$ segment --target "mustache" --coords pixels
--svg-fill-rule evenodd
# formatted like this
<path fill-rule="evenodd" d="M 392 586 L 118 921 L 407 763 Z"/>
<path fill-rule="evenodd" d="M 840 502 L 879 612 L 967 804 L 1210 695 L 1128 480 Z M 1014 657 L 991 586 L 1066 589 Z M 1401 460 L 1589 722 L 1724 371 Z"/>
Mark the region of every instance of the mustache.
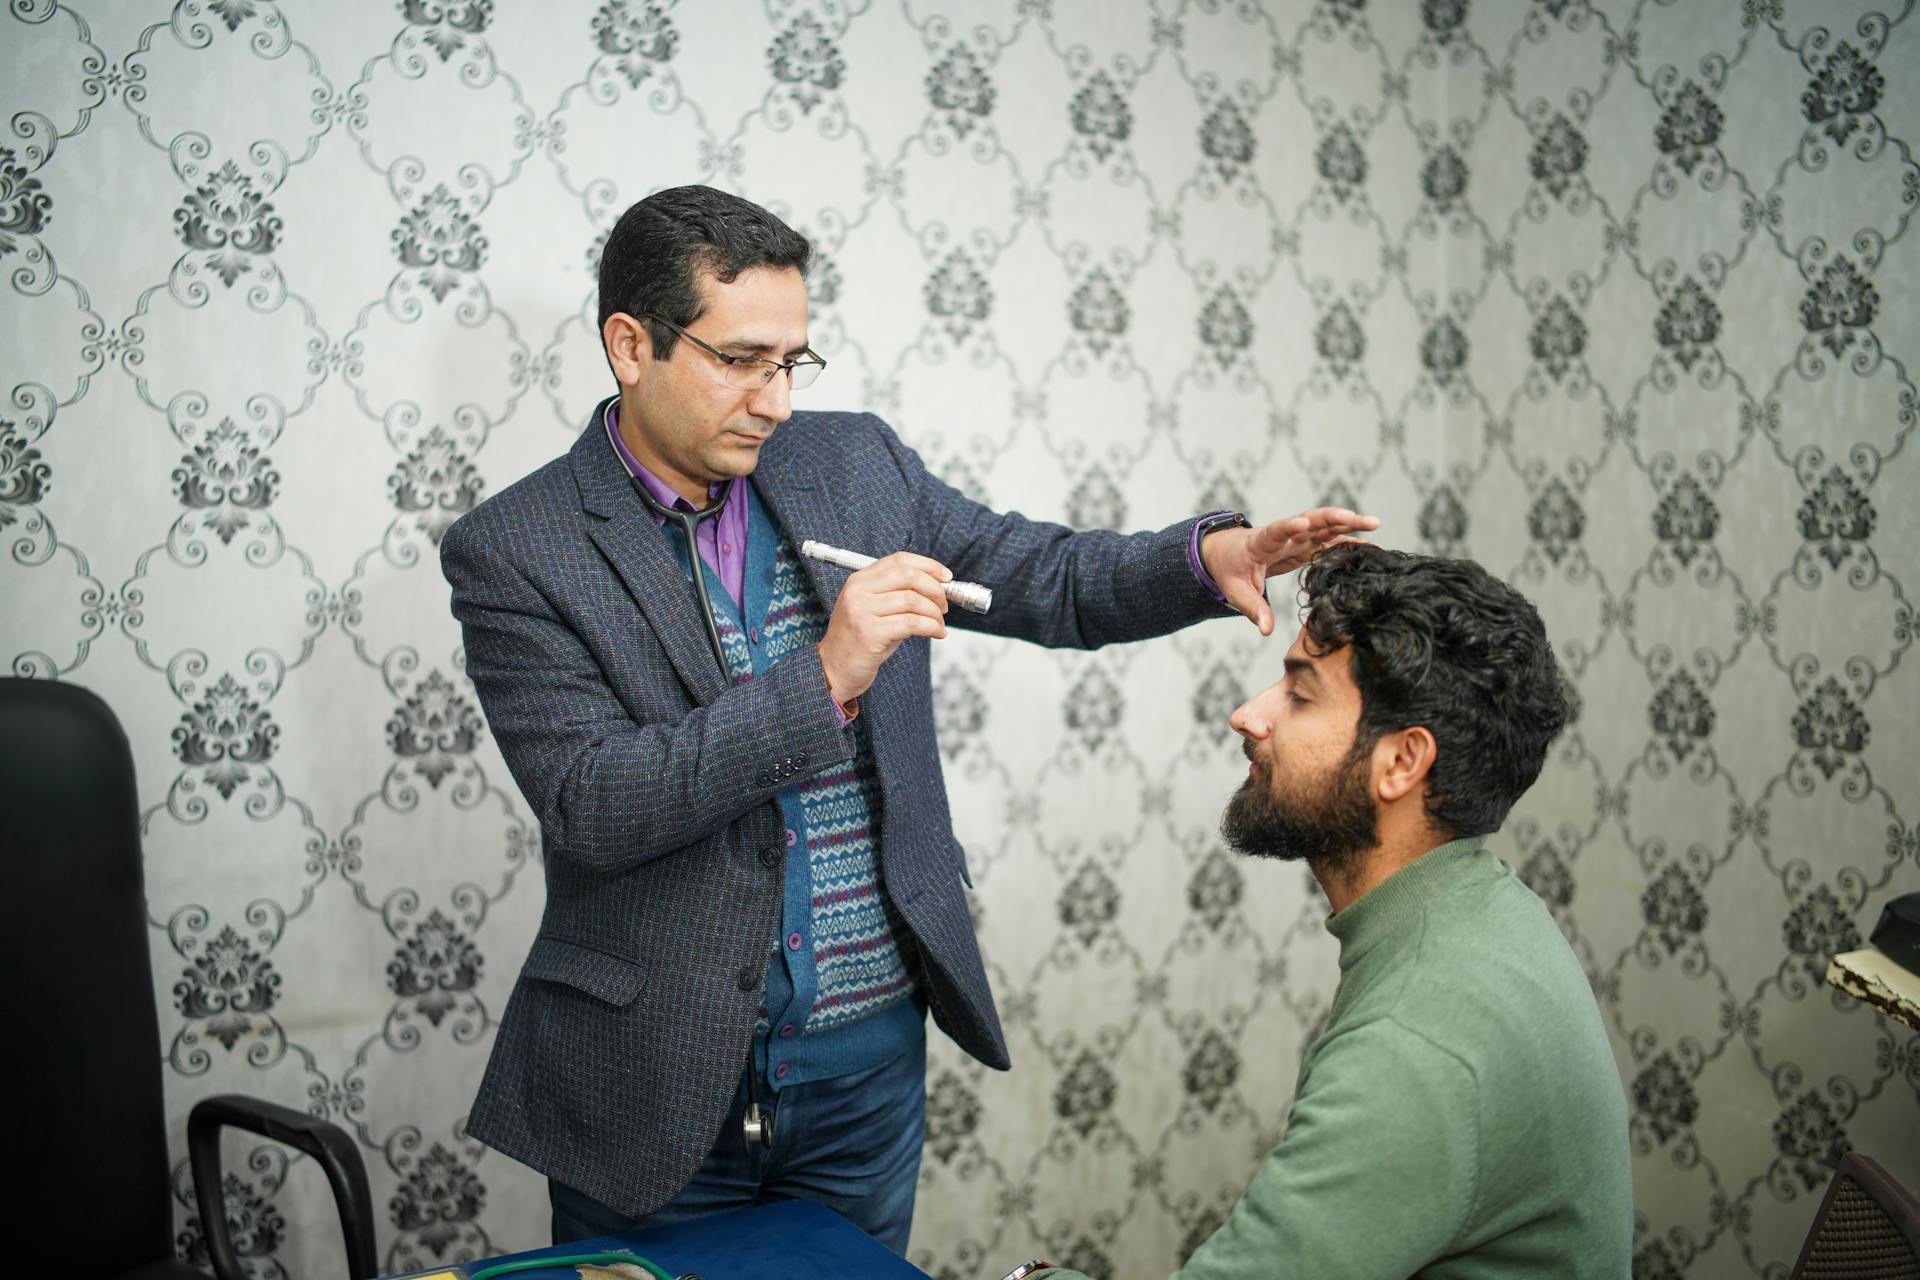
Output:
<path fill-rule="evenodd" d="M 1243 754 L 1250 763 L 1259 764 L 1259 759 L 1257 755 L 1255 746 L 1252 740 L 1243 738 L 1242 743 Z"/>

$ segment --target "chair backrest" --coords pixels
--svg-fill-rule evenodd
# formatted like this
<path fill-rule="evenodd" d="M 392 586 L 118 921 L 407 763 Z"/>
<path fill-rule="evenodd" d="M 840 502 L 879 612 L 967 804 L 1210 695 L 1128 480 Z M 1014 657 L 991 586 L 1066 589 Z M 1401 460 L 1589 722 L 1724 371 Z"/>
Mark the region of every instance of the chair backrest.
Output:
<path fill-rule="evenodd" d="M 1839 1163 L 1792 1273 L 1793 1280 L 1920 1280 L 1920 1201 L 1898 1184 L 1876 1161 L 1851 1151 Z"/>
<path fill-rule="evenodd" d="M 17 1182 L 7 1201 L 10 1219 L 37 1239 L 68 1242 L 92 1274 L 110 1274 L 174 1255 L 160 1049 L 132 754 L 121 724 L 101 699 L 76 685 L 0 677 L 0 925 L 0 1024 L 10 1028 L 15 1048 L 4 1054 L 5 1152 Z"/>

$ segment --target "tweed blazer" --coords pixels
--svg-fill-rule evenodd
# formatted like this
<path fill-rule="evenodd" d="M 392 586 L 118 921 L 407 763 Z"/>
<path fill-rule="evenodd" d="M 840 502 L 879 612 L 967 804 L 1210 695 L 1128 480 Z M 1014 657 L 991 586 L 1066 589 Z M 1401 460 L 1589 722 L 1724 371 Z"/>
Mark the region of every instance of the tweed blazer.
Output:
<path fill-rule="evenodd" d="M 480 505 L 449 528 L 440 549 L 471 677 L 503 758 L 541 825 L 547 898 L 540 930 L 515 984 L 466 1128 L 473 1137 L 636 1218 L 655 1209 L 687 1184 L 716 1138 L 747 1057 L 780 907 L 787 854 L 777 792 L 852 759 L 855 735 L 839 726 L 816 649 L 795 652 L 754 681 L 728 684 L 711 653 L 693 588 L 606 439 L 597 413 L 571 450 Z M 990 614 L 950 613 L 949 623 L 1053 646 L 1089 647 L 1158 635 L 1224 611 L 1189 569 L 1190 520 L 1155 533 L 1078 532 L 988 510 L 941 481 L 874 415 L 797 412 L 766 443 L 752 482 L 785 535 L 877 554 L 912 549 L 995 591 Z M 977 1060 L 1004 1070 L 1009 1059 L 964 898 L 964 858 L 953 834 L 934 729 L 927 639 L 902 643 L 861 701 L 882 790 L 878 867 L 883 891 L 908 931 L 900 946 L 941 1028 Z M 807 560 L 803 571 L 830 612 L 848 571 Z"/>

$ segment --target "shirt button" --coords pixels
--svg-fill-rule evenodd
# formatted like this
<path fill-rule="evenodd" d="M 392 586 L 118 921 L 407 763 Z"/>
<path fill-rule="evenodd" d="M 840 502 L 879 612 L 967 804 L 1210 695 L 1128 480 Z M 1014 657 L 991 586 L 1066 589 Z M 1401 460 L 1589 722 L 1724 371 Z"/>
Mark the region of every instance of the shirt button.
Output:
<path fill-rule="evenodd" d="M 760 634 L 756 628 L 750 628 L 749 633 L 751 640 L 756 645 L 760 643 Z"/>
<path fill-rule="evenodd" d="M 738 974 L 736 980 L 738 988 L 743 991 L 751 991 L 755 988 L 757 975 L 752 967 L 748 966 L 741 969 Z"/>
<path fill-rule="evenodd" d="M 722 543 L 721 548 L 722 554 L 731 555 L 733 550 L 731 542 L 727 541 Z"/>
<path fill-rule="evenodd" d="M 776 1079 L 780 1079 L 784 1080 L 790 1073 L 790 1065 L 786 1063 L 781 1063 L 776 1068 L 774 1074 Z"/>
<path fill-rule="evenodd" d="M 778 1033 L 781 1038 L 790 1038 L 796 1031 L 796 1027 L 792 1023 L 782 1025 Z"/>
<path fill-rule="evenodd" d="M 789 934 L 786 941 L 789 951 L 797 951 L 801 948 L 803 940 L 801 934 L 797 931 Z"/>
<path fill-rule="evenodd" d="M 798 839 L 797 832 L 791 828 L 787 828 L 785 832 L 786 847 L 793 848 L 796 844 Z"/>

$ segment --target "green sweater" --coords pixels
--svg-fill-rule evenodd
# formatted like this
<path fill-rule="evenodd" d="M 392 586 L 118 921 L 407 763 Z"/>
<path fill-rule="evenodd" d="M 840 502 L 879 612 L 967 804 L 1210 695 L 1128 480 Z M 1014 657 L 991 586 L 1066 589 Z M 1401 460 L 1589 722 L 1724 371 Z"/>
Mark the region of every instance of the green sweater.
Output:
<path fill-rule="evenodd" d="M 1430 850 L 1328 921 L 1340 945 L 1341 978 L 1327 1026 L 1304 1056 L 1286 1134 L 1220 1229 L 1195 1252 L 1176 1280 L 1268 1280 L 1281 1277 L 1434 1278 L 1473 1280 L 1543 1277 L 1619 1280 L 1630 1273 L 1632 1207 L 1626 1104 L 1612 1053 L 1586 977 L 1552 918 L 1533 892 L 1475 839 Z"/>

